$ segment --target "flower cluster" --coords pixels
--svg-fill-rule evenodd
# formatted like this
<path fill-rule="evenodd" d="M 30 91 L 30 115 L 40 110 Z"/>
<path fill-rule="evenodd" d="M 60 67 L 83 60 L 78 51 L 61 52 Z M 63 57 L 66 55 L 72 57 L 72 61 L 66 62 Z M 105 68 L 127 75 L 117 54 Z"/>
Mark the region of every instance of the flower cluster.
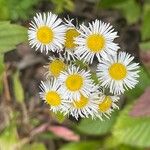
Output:
<path fill-rule="evenodd" d="M 71 115 L 77 119 L 80 117 L 84 118 L 87 117 L 103 119 L 103 115 L 108 118 L 113 110 L 119 108 L 117 104 L 119 100 L 119 96 L 125 92 L 125 90 L 134 88 L 138 82 L 139 64 L 134 62 L 133 61 L 134 57 L 127 53 L 119 50 L 118 44 L 114 42 L 114 39 L 118 37 L 117 33 L 111 25 L 98 20 L 93 21 L 87 24 L 75 25 L 73 24 L 74 20 L 68 19 L 61 19 L 56 15 L 51 13 L 38 13 L 33 19 L 30 24 L 29 31 L 28 29 L 29 44 L 36 49 L 46 53 L 51 52 L 49 58 L 49 63 L 44 67 L 47 69 L 46 76 L 46 81 L 42 81 L 40 87 L 40 96 L 50 107 L 53 112 L 60 112 L 66 115 Z"/>

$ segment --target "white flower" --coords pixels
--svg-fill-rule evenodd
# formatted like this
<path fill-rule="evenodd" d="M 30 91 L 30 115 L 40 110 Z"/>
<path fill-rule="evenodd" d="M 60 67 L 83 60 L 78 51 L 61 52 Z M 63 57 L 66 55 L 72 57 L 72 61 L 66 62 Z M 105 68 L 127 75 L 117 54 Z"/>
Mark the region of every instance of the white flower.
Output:
<path fill-rule="evenodd" d="M 91 23 L 90 22 L 88 27 L 87 28 L 84 24 L 80 25 L 80 34 L 75 40 L 75 42 L 78 46 L 75 52 L 83 61 L 91 63 L 93 62 L 94 57 L 95 55 L 98 59 L 99 62 L 101 57 L 106 58 L 108 54 L 112 55 L 116 54 L 116 53 L 119 48 L 118 44 L 114 43 L 113 40 L 117 37 L 117 32 L 114 32 L 114 30 L 111 25 L 98 20 L 96 20 Z"/>
<path fill-rule="evenodd" d="M 49 58 L 50 62 L 45 66 L 44 66 L 48 71 L 46 73 L 46 78 L 51 77 L 55 77 L 56 78 L 60 75 L 61 71 L 65 71 L 65 70 L 67 67 L 67 65 L 64 61 L 64 60 L 60 54 L 59 57 L 60 58 L 52 57 L 50 56 Z"/>
<path fill-rule="evenodd" d="M 95 85 L 91 79 L 91 75 L 89 71 L 81 70 L 78 68 L 74 66 L 68 66 L 68 70 L 61 73 L 58 79 L 62 84 L 62 90 L 61 90 L 63 97 L 70 100 L 70 101 L 74 99 L 79 99 L 81 94 L 86 97 L 87 97 L 91 94 L 90 93 L 97 90 L 97 86 L 95 86 Z"/>
<path fill-rule="evenodd" d="M 98 64 L 97 75 L 98 76 L 101 83 L 101 86 L 103 86 L 106 88 L 110 87 L 110 92 L 115 94 L 119 94 L 124 93 L 125 89 L 131 89 L 135 87 L 135 86 L 138 82 L 137 78 L 139 77 L 138 72 L 139 74 L 139 63 L 134 63 L 132 62 L 134 58 L 134 57 L 129 54 L 125 52 L 119 52 L 118 55 L 113 56 L 109 56 L 109 60 L 104 60 L 104 59 Z"/>
<path fill-rule="evenodd" d="M 44 82 L 42 80 L 40 86 L 41 92 L 39 93 L 42 100 L 43 99 L 49 106 L 50 104 L 50 110 L 52 110 L 54 112 L 60 111 L 61 112 L 65 112 L 66 115 L 68 111 L 67 112 L 68 108 L 67 102 L 64 98 L 63 100 L 63 97 L 60 91 L 61 91 L 61 86 L 60 82 L 59 82 L 55 79 L 54 79 Z"/>
<path fill-rule="evenodd" d="M 65 35 L 65 42 L 64 46 L 65 48 L 64 55 L 67 60 L 71 60 L 72 59 L 74 60 L 76 57 L 74 53 L 74 51 L 77 45 L 75 43 L 75 41 L 74 41 L 77 36 L 79 36 L 79 33 L 77 29 L 73 24 L 73 22 L 72 24 L 73 19 L 70 20 L 69 18 L 69 20 L 65 19 L 65 24 L 67 28 Z"/>
<path fill-rule="evenodd" d="M 92 117 L 93 119 L 98 112 L 98 93 L 94 92 L 96 93 L 89 94 L 91 95 L 88 97 L 86 97 L 82 95 L 80 95 L 80 98 L 75 100 L 74 100 L 67 105 L 70 105 L 69 110 L 69 114 L 76 118 L 78 120 L 79 117 L 85 118 L 85 117 L 87 118 Z"/>
<path fill-rule="evenodd" d="M 28 31 L 29 43 L 33 49 L 34 46 L 35 47 L 37 51 L 39 49 L 42 51 L 40 52 L 46 51 L 47 54 L 49 50 L 54 52 L 62 49 L 65 39 L 65 33 L 66 29 L 65 25 L 62 25 L 62 21 L 61 19 L 56 16 L 58 15 L 53 14 L 50 12 L 46 14 L 45 13 L 41 14 L 41 13 L 36 14 L 33 21 L 31 21 L 30 26 Z"/>
<path fill-rule="evenodd" d="M 108 96 L 104 95 L 101 95 L 99 99 L 98 108 L 98 114 L 96 114 L 96 117 L 101 118 L 99 119 L 103 120 L 103 115 L 108 118 L 111 116 L 112 111 L 114 111 L 114 109 L 119 109 L 119 108 L 116 103 L 118 102 L 119 98 L 118 96 L 112 96 L 108 95 L 110 96 L 106 95 Z"/>

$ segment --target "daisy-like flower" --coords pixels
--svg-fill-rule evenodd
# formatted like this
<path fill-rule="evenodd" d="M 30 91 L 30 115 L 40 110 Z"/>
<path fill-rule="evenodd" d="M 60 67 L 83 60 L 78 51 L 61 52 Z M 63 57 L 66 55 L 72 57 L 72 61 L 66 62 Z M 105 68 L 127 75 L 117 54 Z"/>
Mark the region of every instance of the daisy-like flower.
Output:
<path fill-rule="evenodd" d="M 71 102 L 74 99 L 80 99 L 80 94 L 81 94 L 86 97 L 87 97 L 91 94 L 90 93 L 97 90 L 97 86 L 95 86 L 95 85 L 91 79 L 91 75 L 89 71 L 81 70 L 80 71 L 79 67 L 76 67 L 72 65 L 67 67 L 69 68 L 66 71 L 62 72 L 58 78 L 58 79 L 62 84 L 62 89 L 61 91 L 64 97 L 65 98 L 70 100 Z"/>
<path fill-rule="evenodd" d="M 66 115 L 67 113 L 68 107 L 67 102 L 64 98 L 63 100 L 63 97 L 60 91 L 61 91 L 61 86 L 60 82 L 59 82 L 55 79 L 51 79 L 53 80 L 50 80 L 46 82 L 41 81 L 40 87 L 41 91 L 39 94 L 40 94 L 41 99 L 43 99 L 49 106 L 50 104 L 50 110 L 52 110 L 54 112 L 60 111 L 61 112 L 65 112 Z"/>
<path fill-rule="evenodd" d="M 69 20 L 65 19 L 65 24 L 67 28 L 65 35 L 65 45 L 64 43 L 65 49 L 64 55 L 67 59 L 68 60 L 75 59 L 74 51 L 77 45 L 75 44 L 74 40 L 78 35 L 79 37 L 79 33 L 75 26 L 74 26 L 72 22 L 73 20 L 74 19 Z"/>
<path fill-rule="evenodd" d="M 50 62 L 44 67 L 48 70 L 46 73 L 46 78 L 51 77 L 55 77 L 56 78 L 60 75 L 61 71 L 65 71 L 65 70 L 67 66 L 67 64 L 65 64 L 64 60 L 61 56 L 61 54 L 59 58 L 53 57 L 50 56 L 49 58 Z"/>
<path fill-rule="evenodd" d="M 31 21 L 30 26 L 28 31 L 29 43 L 33 49 L 33 47 L 35 47 L 37 51 L 39 49 L 42 51 L 40 52 L 46 51 L 47 54 L 49 50 L 54 52 L 62 49 L 65 39 L 65 33 L 66 29 L 65 25 L 62 25 L 62 21 L 61 19 L 56 16 L 58 15 L 53 14 L 50 12 L 48 13 L 47 14 L 45 13 L 41 14 L 41 13 L 36 14 L 33 21 Z"/>
<path fill-rule="evenodd" d="M 102 95 L 101 97 L 100 95 L 98 106 L 98 114 L 95 115 L 100 118 L 102 121 L 103 119 L 103 115 L 108 118 L 109 118 L 113 110 L 114 111 L 115 109 L 119 109 L 119 108 L 116 103 L 118 102 L 119 98 L 118 96 L 110 96 Z"/>
<path fill-rule="evenodd" d="M 103 86 L 106 88 L 110 87 L 110 92 L 115 94 L 119 94 L 124 93 L 125 89 L 131 89 L 135 87 L 135 86 L 138 82 L 137 78 L 139 77 L 138 72 L 139 74 L 139 63 L 136 63 L 132 62 L 134 58 L 134 57 L 129 54 L 125 52 L 119 52 L 118 55 L 110 56 L 109 55 L 109 60 L 104 60 L 104 59 L 98 64 L 97 75 L 98 76 L 101 83 L 101 86 Z"/>
<path fill-rule="evenodd" d="M 98 113 L 97 109 L 98 105 L 98 93 L 94 92 L 96 93 L 89 94 L 91 95 L 88 97 L 86 97 L 82 95 L 80 95 L 80 98 L 75 100 L 74 100 L 67 105 L 70 105 L 69 110 L 70 115 L 71 115 L 77 119 L 77 121 L 79 117 L 86 118 L 84 117 L 88 118 L 90 117 L 94 118 L 94 116 Z"/>
<path fill-rule="evenodd" d="M 107 55 L 110 54 L 114 55 L 119 48 L 118 44 L 114 43 L 113 40 L 117 37 L 117 32 L 114 32 L 114 31 L 113 27 L 108 24 L 98 20 L 96 20 L 91 23 L 89 23 L 89 27 L 86 27 L 84 24 L 80 25 L 80 34 L 75 40 L 75 42 L 78 46 L 75 52 L 76 55 L 78 56 L 86 62 L 92 63 L 95 55 L 98 59 L 99 62 L 101 57 L 106 58 L 107 58 Z"/>

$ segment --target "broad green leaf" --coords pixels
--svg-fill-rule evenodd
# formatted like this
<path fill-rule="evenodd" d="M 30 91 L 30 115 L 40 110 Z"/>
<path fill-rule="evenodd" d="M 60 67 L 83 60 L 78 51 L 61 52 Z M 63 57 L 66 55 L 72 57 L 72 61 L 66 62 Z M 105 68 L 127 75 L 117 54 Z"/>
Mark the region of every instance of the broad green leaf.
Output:
<path fill-rule="evenodd" d="M 14 124 L 12 124 L 6 128 L 5 129 L 0 135 L 0 150 L 15 150 L 15 146 L 17 145 L 19 140 L 18 141 L 18 136 L 16 126 L 15 128 Z"/>
<path fill-rule="evenodd" d="M 111 150 L 146 150 L 143 148 L 139 148 L 131 146 L 123 145 L 123 144 L 116 147 L 115 148 L 115 149 L 114 148 L 109 150 Z"/>
<path fill-rule="evenodd" d="M 150 118 L 142 117 L 144 118 L 136 118 L 129 116 L 129 112 L 131 108 L 131 106 L 128 106 L 123 110 L 118 118 L 118 119 L 115 125 L 112 133 L 113 133 L 114 138 L 116 138 L 116 140 L 122 144 L 127 144 L 132 146 L 143 147 L 150 147 Z"/>
<path fill-rule="evenodd" d="M 147 52 L 150 51 L 150 41 L 146 42 L 144 42 L 140 43 L 140 48 L 141 50 L 146 52 L 147 50 Z"/>
<path fill-rule="evenodd" d="M 16 100 L 21 103 L 24 99 L 24 93 L 22 85 L 19 78 L 19 72 L 16 72 L 13 76 L 14 88 L 14 92 Z"/>
<path fill-rule="evenodd" d="M 142 39 L 143 40 L 145 40 L 150 39 L 150 31 L 149 26 L 150 28 L 150 20 L 149 22 L 150 18 L 150 14 L 149 16 L 150 12 L 150 3 L 149 5 L 145 5 L 144 10 L 143 22 L 141 27 Z"/>
<path fill-rule="evenodd" d="M 7 5 L 7 1 L 5 0 L 0 0 L 0 20 L 5 20 L 9 19 L 9 11 Z"/>
<path fill-rule="evenodd" d="M 140 74 L 139 72 L 140 77 L 139 78 L 139 82 L 134 89 L 129 90 L 125 92 L 125 94 L 127 98 L 127 99 L 131 101 L 131 100 L 135 100 L 137 98 L 144 92 L 145 88 L 149 86 L 150 84 L 150 77 L 148 73 L 150 72 L 146 72 L 141 66 Z"/>
<path fill-rule="evenodd" d="M 7 22 L 0 22 L 0 52 L 3 53 L 1 52 L 6 52 L 15 48 L 17 44 L 19 44 L 27 40 L 27 29 L 24 27 L 19 25 L 11 24 Z"/>
<path fill-rule="evenodd" d="M 119 140 L 117 140 L 112 136 L 105 138 L 103 145 L 103 148 L 107 150 L 146 150 L 142 148 L 139 148 L 127 145 L 123 144 L 121 144 L 117 141 Z"/>
<path fill-rule="evenodd" d="M 120 3 L 120 4 L 113 6 L 116 8 L 120 9 L 126 18 L 129 24 L 130 23 L 134 23 L 138 21 L 140 14 L 140 6 L 138 4 L 135 0 L 127 0 L 125 1 L 123 2 L 125 3 Z"/>
<path fill-rule="evenodd" d="M 0 21 L 0 26 L 3 25 L 10 24 L 10 21 Z"/>
<path fill-rule="evenodd" d="M 0 0 L 0 19 L 3 20 L 8 20 L 10 19 L 14 21 L 19 20 L 19 21 L 21 20 L 25 20 L 30 19 L 28 18 L 32 15 L 33 17 L 33 15 L 36 11 L 34 10 L 36 9 L 35 6 L 40 3 L 38 2 L 41 0 Z"/>
<path fill-rule="evenodd" d="M 24 146 L 22 149 L 23 150 L 46 150 L 46 148 L 44 144 L 42 143 L 32 143 L 34 144 L 29 144 Z"/>
<path fill-rule="evenodd" d="M 105 118 L 104 121 L 102 121 L 99 119 L 94 120 L 90 119 L 83 119 L 77 127 L 77 130 L 81 132 L 82 133 L 90 135 L 103 135 L 109 133 L 112 127 L 115 122 L 117 114 L 117 112 L 111 114 L 113 115 L 111 116 L 110 119 Z"/>
<path fill-rule="evenodd" d="M 65 145 L 61 148 L 59 149 L 62 150 L 99 150 L 101 143 L 98 141 L 81 141 L 83 142 L 78 142 L 70 143 Z"/>
<path fill-rule="evenodd" d="M 110 136 L 105 139 L 104 140 L 103 144 L 105 149 L 112 149 L 118 147 L 120 144 L 112 135 Z"/>

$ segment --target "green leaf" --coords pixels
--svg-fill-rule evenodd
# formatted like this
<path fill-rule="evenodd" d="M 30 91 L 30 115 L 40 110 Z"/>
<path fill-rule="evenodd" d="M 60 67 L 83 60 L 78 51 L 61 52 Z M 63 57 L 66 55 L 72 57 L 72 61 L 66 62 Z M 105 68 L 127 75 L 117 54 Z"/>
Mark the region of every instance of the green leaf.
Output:
<path fill-rule="evenodd" d="M 81 60 L 76 60 L 73 62 L 75 66 L 76 65 L 78 67 L 80 67 L 80 69 L 86 69 L 88 66 L 89 68 L 88 64 L 85 63 Z"/>
<path fill-rule="evenodd" d="M 147 50 L 147 52 L 150 51 L 150 41 L 146 42 L 141 42 L 140 44 L 140 48 L 141 50 L 146 52 Z"/>
<path fill-rule="evenodd" d="M 112 149 L 118 147 L 120 144 L 112 135 L 110 136 L 105 139 L 104 138 L 104 143 L 103 144 L 105 149 Z"/>
<path fill-rule="evenodd" d="M 94 82 L 95 84 L 99 84 L 99 80 L 96 74 L 97 73 L 92 72 L 91 74 L 91 78 Z"/>
<path fill-rule="evenodd" d="M 143 149 L 135 147 L 123 144 L 121 144 L 117 141 L 119 140 L 116 140 L 113 136 L 109 136 L 111 137 L 107 137 L 104 141 L 103 146 L 104 149 L 109 150 L 145 150 L 142 148 Z"/>
<path fill-rule="evenodd" d="M 140 7 L 136 1 L 134 0 L 128 0 L 124 1 L 124 3 L 121 3 L 117 5 L 115 5 L 115 8 L 120 9 L 126 18 L 129 24 L 130 23 L 131 24 L 137 22 L 139 18 L 140 14 Z"/>
<path fill-rule="evenodd" d="M 44 132 L 38 135 L 38 139 L 43 140 L 57 139 L 59 138 L 50 132 Z"/>
<path fill-rule="evenodd" d="M 61 123 L 66 119 L 66 115 L 65 117 L 64 114 L 60 112 L 55 112 L 57 113 L 52 113 L 53 117 L 60 123 Z"/>
<path fill-rule="evenodd" d="M 0 52 L 6 52 L 15 48 L 17 44 L 19 44 L 27 40 L 27 29 L 24 27 L 19 25 L 11 24 L 8 22 L 0 22 Z"/>
<path fill-rule="evenodd" d="M 117 114 L 117 112 L 111 114 L 113 115 L 109 118 L 111 119 L 106 119 L 103 121 L 102 121 L 99 119 L 94 120 L 90 119 L 83 119 L 77 127 L 77 131 L 78 130 L 82 133 L 90 135 L 103 135 L 109 133 L 112 127 L 115 122 Z"/>
<path fill-rule="evenodd" d="M 42 143 L 32 143 L 34 144 L 29 144 L 24 146 L 22 149 L 23 150 L 46 150 L 46 148 L 44 144 Z"/>
<path fill-rule="evenodd" d="M 16 22 L 16 20 L 19 20 L 19 23 L 21 20 L 25 20 L 29 19 L 29 17 L 35 13 L 36 8 L 35 6 L 39 4 L 40 0 L 6 0 L 8 1 L 4 0 L 0 0 L 0 19 L 3 20 L 8 20 L 10 19 Z"/>
<path fill-rule="evenodd" d="M 140 14 L 140 5 L 138 5 L 138 3 L 134 0 L 125 0 L 127 1 L 123 0 L 101 0 L 98 5 L 103 8 L 113 8 L 117 9 L 116 8 L 120 10 L 126 18 L 129 24 L 130 23 L 134 23 L 138 21 Z"/>
<path fill-rule="evenodd" d="M 129 112 L 131 108 L 131 106 L 128 106 L 123 110 L 118 118 L 118 119 L 114 127 L 113 132 L 112 132 L 114 137 L 122 144 L 127 144 L 132 146 L 143 147 L 150 147 L 150 137 L 149 139 L 150 133 L 150 118 L 142 117 L 144 118 L 134 118 L 130 116 L 129 117 Z"/>
<path fill-rule="evenodd" d="M 58 0 L 51 0 L 55 7 L 55 10 L 53 10 L 57 13 L 61 13 L 65 10 L 72 11 L 74 10 L 74 4 L 72 0 L 60 0 L 62 1 Z"/>
<path fill-rule="evenodd" d="M 150 20 L 149 22 L 150 18 L 150 14 L 149 16 L 150 12 L 150 3 L 149 5 L 145 5 L 144 10 L 143 22 L 141 27 L 142 39 L 143 40 L 145 40 L 150 39 L 150 31 L 149 26 L 150 28 Z"/>
<path fill-rule="evenodd" d="M 111 8 L 116 5 L 122 3 L 126 2 L 123 0 L 112 0 L 114 1 L 110 0 L 100 0 L 99 2 L 99 6 L 103 8 Z"/>
<path fill-rule="evenodd" d="M 146 150 L 143 148 L 139 148 L 125 145 L 120 145 L 115 148 L 118 150 Z M 113 148 L 112 150 L 114 150 Z"/>
<path fill-rule="evenodd" d="M 146 72 L 141 66 L 140 74 L 139 72 L 140 77 L 139 78 L 139 82 L 134 89 L 129 90 L 125 92 L 125 94 L 128 100 L 129 98 L 130 102 L 131 100 L 135 100 L 137 98 L 144 92 L 145 88 L 149 86 L 150 84 L 150 76 L 146 73 L 150 73 L 148 72 Z"/>
<path fill-rule="evenodd" d="M 98 141 L 81 141 L 83 142 L 78 142 L 70 143 L 65 145 L 61 148 L 59 149 L 62 150 L 98 150 L 100 147 L 101 143 Z"/>
<path fill-rule="evenodd" d="M 23 103 L 24 97 L 24 93 L 22 85 L 19 78 L 19 72 L 17 72 L 13 75 L 14 87 L 14 92 L 16 100 L 21 103 L 22 101 Z"/>
<path fill-rule="evenodd" d="M 2 54 L 0 54 L 0 77 L 3 72 L 5 67 L 4 64 L 4 55 Z"/>
<path fill-rule="evenodd" d="M 4 55 L 0 54 L 0 94 L 2 92 L 3 84 L 3 74 L 5 66 L 4 65 Z"/>
<path fill-rule="evenodd" d="M 0 0 L 0 20 L 5 20 L 9 19 L 9 10 L 7 6 L 7 1 L 5 0 Z"/>
<path fill-rule="evenodd" d="M 15 145 L 18 144 L 18 140 L 19 142 L 18 137 L 16 126 L 15 127 L 13 123 L 12 125 L 11 125 L 6 128 L 5 129 L 0 135 L 0 149 L 3 150 L 14 150 L 15 149 Z"/>

